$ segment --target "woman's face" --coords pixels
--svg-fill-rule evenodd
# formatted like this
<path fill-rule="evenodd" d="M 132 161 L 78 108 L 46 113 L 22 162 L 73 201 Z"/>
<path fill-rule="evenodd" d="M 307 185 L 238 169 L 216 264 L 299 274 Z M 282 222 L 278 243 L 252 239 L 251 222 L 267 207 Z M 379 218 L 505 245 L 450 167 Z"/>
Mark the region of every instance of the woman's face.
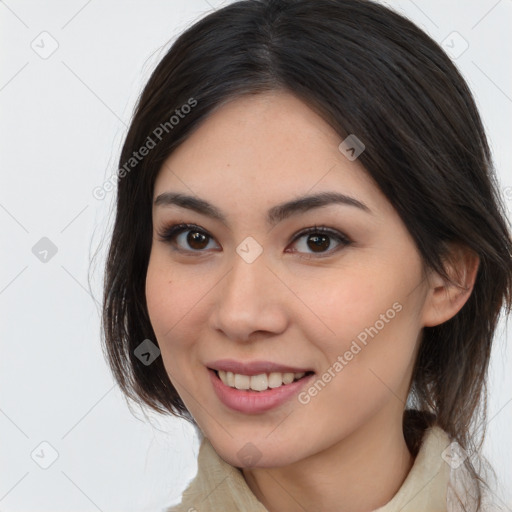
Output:
<path fill-rule="evenodd" d="M 153 241 L 146 282 L 147 305 L 167 374 L 203 432 L 224 460 L 235 466 L 274 467 L 296 462 L 352 438 L 384 439 L 391 424 L 400 425 L 422 327 L 429 321 L 428 290 L 417 248 L 397 213 L 357 160 L 349 160 L 338 147 L 342 140 L 321 118 L 290 93 L 274 92 L 236 99 L 215 111 L 166 161 L 155 182 L 153 213 Z M 344 202 L 307 201 L 286 208 L 281 205 L 325 193 L 350 197 Z M 169 227 L 183 223 L 194 225 L 166 240 L 161 237 Z M 179 194 L 193 199 L 179 203 L 167 194 Z"/>

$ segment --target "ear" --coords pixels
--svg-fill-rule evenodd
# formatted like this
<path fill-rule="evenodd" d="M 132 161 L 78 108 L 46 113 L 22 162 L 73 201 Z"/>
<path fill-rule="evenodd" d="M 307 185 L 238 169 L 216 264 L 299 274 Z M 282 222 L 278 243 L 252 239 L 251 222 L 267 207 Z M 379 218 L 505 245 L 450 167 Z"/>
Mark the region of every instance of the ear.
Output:
<path fill-rule="evenodd" d="M 445 268 L 449 276 L 454 280 L 456 284 L 450 283 L 436 272 L 432 270 L 428 277 L 429 287 L 425 301 L 423 313 L 423 326 L 430 327 L 439 325 L 456 315 L 470 297 L 475 282 L 480 260 L 478 255 L 468 247 L 460 244 L 449 243 L 450 251 L 449 255 L 445 260 Z"/>

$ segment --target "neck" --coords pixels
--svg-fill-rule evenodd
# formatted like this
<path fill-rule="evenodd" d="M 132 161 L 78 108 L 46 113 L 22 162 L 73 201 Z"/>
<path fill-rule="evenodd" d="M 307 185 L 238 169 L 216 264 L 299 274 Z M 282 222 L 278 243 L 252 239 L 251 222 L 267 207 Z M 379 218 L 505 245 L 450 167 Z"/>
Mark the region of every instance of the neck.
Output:
<path fill-rule="evenodd" d="M 359 428 L 336 444 L 323 451 L 284 467 L 243 469 L 243 475 L 250 489 L 270 512 L 300 512 L 321 510 L 325 512 L 369 512 L 385 505 L 398 492 L 413 464 L 414 460 L 407 447 L 403 434 L 401 421 L 396 421 L 390 430 L 388 417 L 386 423 L 376 421 Z"/>

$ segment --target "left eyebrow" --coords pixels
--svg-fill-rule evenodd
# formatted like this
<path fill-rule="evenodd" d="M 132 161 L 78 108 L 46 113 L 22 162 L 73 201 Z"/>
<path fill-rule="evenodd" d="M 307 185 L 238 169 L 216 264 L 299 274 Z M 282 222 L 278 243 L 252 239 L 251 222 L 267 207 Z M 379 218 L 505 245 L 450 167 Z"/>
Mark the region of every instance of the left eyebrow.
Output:
<path fill-rule="evenodd" d="M 369 214 L 374 214 L 364 202 L 350 196 L 335 192 L 323 192 L 314 195 L 304 196 L 282 203 L 271 208 L 267 213 L 267 225 L 273 226 L 293 215 L 303 213 L 310 210 L 327 206 L 333 204 L 340 204 L 355 207 Z M 226 217 L 220 209 L 203 199 L 196 197 L 179 193 L 166 192 L 157 196 L 154 202 L 154 206 L 166 206 L 175 205 L 183 208 L 190 209 L 204 215 L 215 219 L 227 225 Z"/>

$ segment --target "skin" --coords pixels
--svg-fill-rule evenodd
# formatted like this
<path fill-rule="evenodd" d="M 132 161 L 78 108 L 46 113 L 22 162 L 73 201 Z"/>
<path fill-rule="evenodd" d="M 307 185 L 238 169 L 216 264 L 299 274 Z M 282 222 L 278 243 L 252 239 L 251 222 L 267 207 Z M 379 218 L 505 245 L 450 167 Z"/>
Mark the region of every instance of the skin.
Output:
<path fill-rule="evenodd" d="M 168 374 L 190 412 L 219 455 L 228 463 L 241 468 L 251 490 L 269 511 L 370 511 L 387 503 L 399 489 L 414 462 L 402 435 L 402 416 L 423 327 L 441 323 L 455 315 L 470 295 L 478 262 L 463 255 L 467 290 L 463 293 L 447 285 L 437 274 L 425 272 L 418 250 L 397 213 L 357 160 L 351 162 L 337 149 L 342 139 L 317 114 L 291 94 L 281 91 L 238 98 L 217 109 L 164 163 L 155 183 L 154 198 L 167 191 L 194 195 L 209 201 L 225 214 L 228 224 L 174 205 L 153 206 L 153 240 L 146 282 L 147 307 Z M 277 408 L 261 414 L 245 414 L 231 410 L 221 403 L 213 390 L 205 363 L 226 357 L 242 361 L 264 360 L 313 369 L 319 377 L 350 347 L 357 335 L 374 324 L 397 302 L 403 307 L 308 404 L 301 404 L 295 397 Z M 265 220 L 267 210 L 279 203 L 320 191 L 337 191 L 366 203 L 371 214 L 350 205 L 335 204 L 293 215 L 269 229 Z M 161 241 L 159 234 L 170 224 L 195 223 L 210 235 L 199 249 L 187 243 L 187 231 L 172 242 Z M 307 234 L 294 241 L 296 232 L 315 225 L 328 227 L 347 236 L 351 242 L 345 245 L 329 237 L 330 246 L 315 253 Z M 264 248 L 262 254 L 250 265 L 236 253 L 237 246 L 250 235 Z M 261 456 L 254 467 L 246 467 L 236 453 L 249 442 L 256 446 Z"/>

